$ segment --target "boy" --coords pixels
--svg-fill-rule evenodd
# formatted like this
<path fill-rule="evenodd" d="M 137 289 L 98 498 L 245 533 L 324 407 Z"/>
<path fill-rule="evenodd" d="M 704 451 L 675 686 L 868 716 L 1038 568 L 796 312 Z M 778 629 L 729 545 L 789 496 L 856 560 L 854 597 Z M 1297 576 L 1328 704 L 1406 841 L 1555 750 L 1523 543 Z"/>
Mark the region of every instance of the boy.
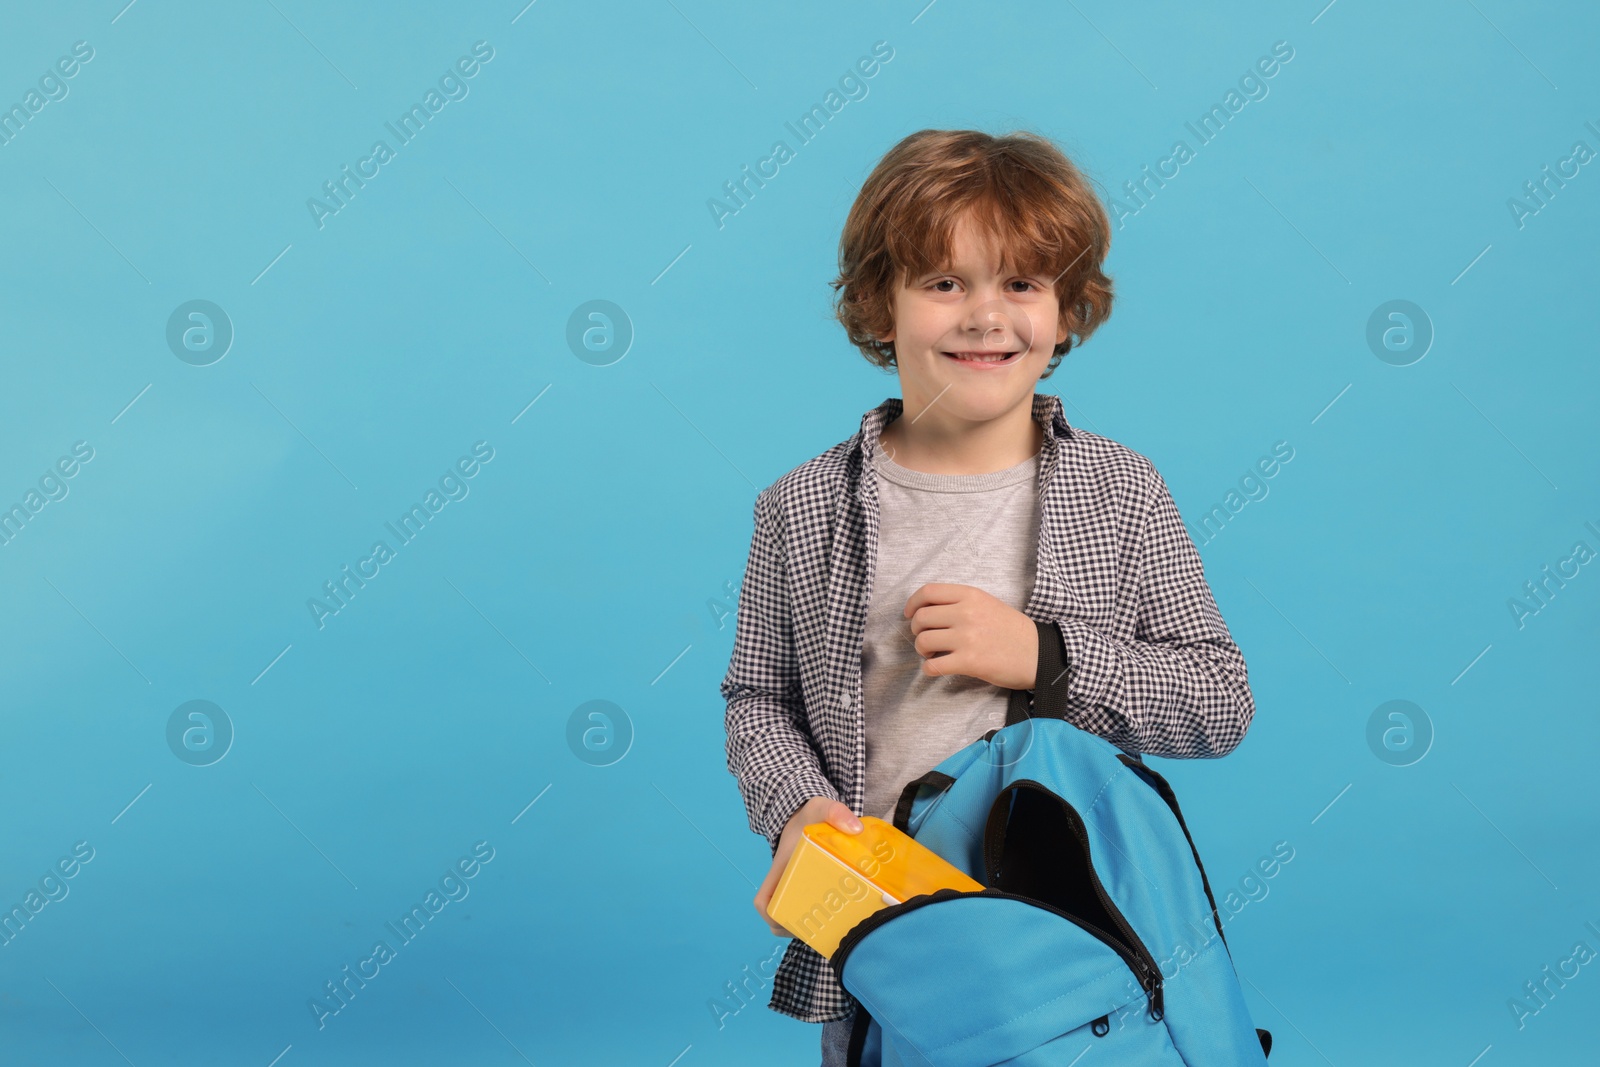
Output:
<path fill-rule="evenodd" d="M 863 185 L 841 236 L 837 316 L 866 359 L 898 373 L 902 394 L 865 413 L 857 434 L 784 475 L 758 496 L 730 666 L 723 682 L 728 768 L 736 776 L 751 828 L 766 837 L 774 859 L 753 903 L 774 934 L 792 936 L 764 912 L 803 825 L 821 821 L 858 833 L 860 813 L 890 820 L 902 787 L 1004 721 L 1010 689 L 1031 690 L 1035 706 L 1065 706 L 1068 720 L 1136 756 L 1221 757 L 1238 746 L 1255 712 L 1244 660 L 1220 617 L 1196 552 L 1161 476 L 1142 454 L 1066 423 L 1058 396 L 1034 393 L 1035 384 L 1109 315 L 1113 286 L 1101 268 L 1109 245 L 1109 219 L 1084 177 L 1049 141 L 1035 135 L 923 130 L 896 144 Z M 823 1026 L 824 1064 L 841 1063 L 854 1003 L 822 957 L 796 938 L 776 971 L 770 1008 Z"/>

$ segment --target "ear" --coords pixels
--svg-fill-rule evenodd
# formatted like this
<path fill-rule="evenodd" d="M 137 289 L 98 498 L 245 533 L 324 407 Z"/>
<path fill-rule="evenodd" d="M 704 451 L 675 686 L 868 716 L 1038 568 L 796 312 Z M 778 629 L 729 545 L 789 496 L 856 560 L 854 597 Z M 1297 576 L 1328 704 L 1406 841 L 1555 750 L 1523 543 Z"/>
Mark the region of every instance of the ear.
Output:
<path fill-rule="evenodd" d="M 895 341 L 896 333 L 894 317 L 895 297 L 891 291 L 886 302 L 891 325 L 889 330 L 883 335 L 877 338 L 881 343 L 889 343 Z M 896 283 L 903 284 L 903 280 Z"/>

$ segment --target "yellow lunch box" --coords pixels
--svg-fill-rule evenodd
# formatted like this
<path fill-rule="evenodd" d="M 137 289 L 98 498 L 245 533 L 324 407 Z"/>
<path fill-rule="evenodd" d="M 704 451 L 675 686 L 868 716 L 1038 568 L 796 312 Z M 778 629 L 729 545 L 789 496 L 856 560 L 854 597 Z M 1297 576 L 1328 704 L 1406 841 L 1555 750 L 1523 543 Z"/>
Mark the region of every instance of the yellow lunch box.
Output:
<path fill-rule="evenodd" d="M 806 825 L 768 903 L 767 915 L 824 957 L 831 957 L 846 933 L 861 920 L 884 907 L 945 888 L 977 892 L 985 887 L 887 821 L 871 816 L 861 816 L 862 831 L 852 835 L 823 822 Z"/>

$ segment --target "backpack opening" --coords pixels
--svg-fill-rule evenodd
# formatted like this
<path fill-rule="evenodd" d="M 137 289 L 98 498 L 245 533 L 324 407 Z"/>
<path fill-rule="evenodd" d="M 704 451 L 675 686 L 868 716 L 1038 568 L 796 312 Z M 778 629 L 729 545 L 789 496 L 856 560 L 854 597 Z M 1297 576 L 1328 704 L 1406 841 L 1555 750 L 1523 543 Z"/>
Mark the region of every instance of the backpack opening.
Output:
<path fill-rule="evenodd" d="M 1151 1000 L 1152 1017 L 1158 1019 L 1163 1015 L 1162 976 L 1154 958 L 1105 891 L 1091 861 L 1087 829 L 1072 805 L 1042 784 L 1030 779 L 1019 779 L 995 796 L 984 830 L 984 857 L 988 886 L 1045 904 L 1072 916 L 1123 954 Z"/>
<path fill-rule="evenodd" d="M 1035 788 L 1016 786 L 1000 796 L 991 815 L 985 836 L 998 835 L 986 841 L 986 859 L 990 859 L 989 886 L 1034 899 L 1079 917 L 1103 931 L 1114 935 L 1120 926 L 1095 891 L 1088 853 L 1082 844 L 1068 806 L 1062 801 Z M 1009 798 L 1009 812 L 997 820 L 996 816 Z M 995 840 L 994 850 L 989 849 L 990 840 Z"/>

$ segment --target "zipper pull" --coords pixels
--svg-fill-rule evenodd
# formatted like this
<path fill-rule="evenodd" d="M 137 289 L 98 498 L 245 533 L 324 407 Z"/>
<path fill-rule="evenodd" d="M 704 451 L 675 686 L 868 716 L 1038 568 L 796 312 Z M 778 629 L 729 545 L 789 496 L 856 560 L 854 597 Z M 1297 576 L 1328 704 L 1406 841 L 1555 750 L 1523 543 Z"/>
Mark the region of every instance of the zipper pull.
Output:
<path fill-rule="evenodd" d="M 1164 996 L 1163 992 L 1164 984 L 1159 971 L 1152 972 L 1149 964 L 1141 960 L 1141 968 L 1146 979 L 1145 987 L 1150 999 L 1149 1013 L 1152 1022 L 1161 1021 L 1164 1017 Z"/>

